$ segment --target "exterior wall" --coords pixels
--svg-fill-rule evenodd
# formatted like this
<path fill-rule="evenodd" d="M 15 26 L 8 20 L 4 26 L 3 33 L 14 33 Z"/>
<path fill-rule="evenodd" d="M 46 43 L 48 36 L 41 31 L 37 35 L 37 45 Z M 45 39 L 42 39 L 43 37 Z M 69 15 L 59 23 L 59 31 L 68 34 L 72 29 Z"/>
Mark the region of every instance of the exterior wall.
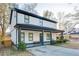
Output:
<path fill-rule="evenodd" d="M 40 40 L 39 37 L 39 32 L 35 31 L 27 31 L 21 30 L 23 31 L 20 31 L 25 33 L 25 43 L 29 43 L 38 42 Z M 28 34 L 29 33 L 31 33 L 29 32 L 33 33 L 33 41 L 29 41 Z"/>
<path fill-rule="evenodd" d="M 57 24 L 56 23 L 48 22 L 48 21 L 43 20 L 43 25 L 44 27 L 55 28 L 56 29 L 57 28 Z M 31 19 L 29 20 L 29 24 L 37 25 L 40 26 L 41 23 L 40 22 L 41 19 L 38 19 L 30 16 L 30 18 L 29 19 Z M 27 24 L 24 22 L 24 15 L 23 14 L 18 13 L 18 22 L 19 24 Z M 42 26 L 42 25 L 41 25 Z"/>
<path fill-rule="evenodd" d="M 19 13 L 17 15 L 17 23 L 24 24 L 24 15 Z"/>
<path fill-rule="evenodd" d="M 16 44 L 16 29 L 14 29 L 11 33 L 11 38 L 13 43 Z"/>
<path fill-rule="evenodd" d="M 28 31 L 28 30 L 21 30 L 21 32 L 24 32 L 25 33 L 25 43 L 33 43 L 33 42 L 40 42 L 40 34 L 41 32 L 38 32 L 38 31 Z M 17 39 L 16 39 L 16 29 L 15 29 L 11 32 L 11 39 L 12 39 L 12 41 L 14 44 L 16 44 L 16 41 L 18 45 L 18 40 L 17 39 L 18 39 L 18 31 L 17 31 Z M 33 33 L 33 41 L 29 41 L 29 38 L 28 38 L 28 33 Z M 44 42 L 46 42 L 46 41 L 51 41 L 46 39 L 46 35 L 48 32 L 44 32 Z M 52 40 L 55 40 L 56 39 L 56 36 L 52 34 Z M 17 40 L 17 41 L 16 40 Z"/>
<path fill-rule="evenodd" d="M 25 33 L 25 43 L 31 43 L 36 42 L 40 42 L 40 33 L 42 32 L 34 31 L 22 30 L 20 31 Z M 33 41 L 29 41 L 28 34 L 29 33 L 31 33 L 29 32 L 33 33 Z M 49 32 L 44 32 L 44 41 L 49 41 L 51 40 L 46 40 L 46 34 Z"/>
<path fill-rule="evenodd" d="M 52 33 L 52 40 L 56 40 L 57 35 L 54 33 Z"/>
<path fill-rule="evenodd" d="M 55 28 L 56 30 L 57 26 L 56 28 L 56 23 L 49 22 L 47 21 L 43 21 L 43 26 L 51 28 Z"/>
<path fill-rule="evenodd" d="M 12 16 L 13 14 L 12 18 L 11 25 L 13 28 L 16 23 L 16 12 L 14 10 Z"/>
<path fill-rule="evenodd" d="M 69 37 L 70 35 L 70 39 L 79 39 L 79 34 L 70 34 Z"/>
<path fill-rule="evenodd" d="M 12 42 L 15 44 L 16 44 L 16 29 L 14 27 L 16 23 L 16 12 L 14 10 L 13 12 L 12 16 L 13 14 L 12 19 L 10 29 Z"/>

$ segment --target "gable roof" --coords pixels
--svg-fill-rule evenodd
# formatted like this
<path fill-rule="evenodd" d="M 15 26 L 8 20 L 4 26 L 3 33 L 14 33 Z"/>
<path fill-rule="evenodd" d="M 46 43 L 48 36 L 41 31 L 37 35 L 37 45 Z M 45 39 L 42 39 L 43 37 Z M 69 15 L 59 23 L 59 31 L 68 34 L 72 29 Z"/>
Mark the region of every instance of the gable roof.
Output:
<path fill-rule="evenodd" d="M 54 23 L 58 23 L 56 21 L 43 17 L 29 12 L 16 8 L 15 8 L 11 10 L 10 21 L 10 25 L 11 23 L 12 15 L 13 11 L 17 11 L 15 12 L 19 13 L 30 16 L 37 18 L 41 20 L 43 20 L 48 21 Z"/>

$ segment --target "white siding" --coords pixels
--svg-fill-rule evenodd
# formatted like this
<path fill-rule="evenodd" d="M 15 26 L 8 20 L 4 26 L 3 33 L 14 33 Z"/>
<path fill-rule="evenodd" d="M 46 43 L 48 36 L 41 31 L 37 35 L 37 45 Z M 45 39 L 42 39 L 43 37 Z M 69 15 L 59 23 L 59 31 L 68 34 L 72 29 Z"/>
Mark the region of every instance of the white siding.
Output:
<path fill-rule="evenodd" d="M 22 30 L 20 31 L 25 33 L 25 43 L 31 43 L 36 42 L 40 42 L 40 34 L 41 32 L 36 31 L 32 31 Z M 12 40 L 15 45 L 16 43 L 16 30 L 14 30 L 10 33 L 12 34 L 11 37 Z M 33 41 L 29 41 L 28 33 L 31 33 L 29 32 L 33 33 Z M 46 36 L 48 32 L 44 32 L 44 41 L 49 41 L 51 40 L 47 40 L 46 37 Z M 55 40 L 56 38 L 52 33 L 52 39 Z M 17 39 L 18 39 L 18 31 L 17 33 Z M 17 40 L 17 44 L 18 44 L 18 40 Z"/>
<path fill-rule="evenodd" d="M 40 26 L 40 20 L 42 19 L 35 18 L 30 16 L 29 20 L 30 18 L 29 23 L 30 24 L 31 24 L 35 25 Z M 47 21 L 43 20 L 43 26 L 46 27 L 53 28 L 57 28 L 57 24 L 55 23 L 54 23 Z M 24 15 L 23 14 L 19 14 L 18 12 L 18 23 L 21 24 L 26 24 L 24 21 Z"/>
<path fill-rule="evenodd" d="M 17 23 L 22 24 L 24 24 L 24 15 L 19 13 L 18 14 L 18 18 Z"/>
<path fill-rule="evenodd" d="M 43 21 L 43 26 L 51 28 L 55 28 L 56 30 L 56 23 L 49 22 L 47 21 Z"/>
<path fill-rule="evenodd" d="M 30 17 L 30 24 L 39 25 L 39 19 L 32 17 Z"/>
<path fill-rule="evenodd" d="M 42 32 L 34 31 L 21 30 L 21 31 L 25 33 L 25 43 L 31 43 L 36 42 L 40 42 L 40 33 Z M 29 32 L 33 33 L 33 41 L 29 41 L 28 34 L 29 33 L 31 33 Z M 49 40 L 46 39 L 46 34 L 49 32 L 44 32 L 44 41 L 51 41 Z M 52 34 L 52 39 L 54 37 Z"/>
<path fill-rule="evenodd" d="M 25 32 L 25 43 L 29 43 L 38 42 L 40 40 L 39 37 L 39 32 L 35 31 L 28 31 L 22 30 L 22 32 Z M 33 33 L 33 41 L 29 41 L 29 39 L 28 35 L 30 32 Z"/>
<path fill-rule="evenodd" d="M 16 29 L 14 29 L 11 33 L 11 38 L 13 43 L 16 44 Z"/>
<path fill-rule="evenodd" d="M 14 10 L 11 22 L 11 32 L 13 30 L 16 23 L 16 12 Z"/>
<path fill-rule="evenodd" d="M 16 13 L 17 12 L 13 11 L 11 23 L 11 30 L 10 28 L 11 34 L 11 38 L 13 43 L 16 44 L 16 29 L 14 27 L 16 23 Z"/>

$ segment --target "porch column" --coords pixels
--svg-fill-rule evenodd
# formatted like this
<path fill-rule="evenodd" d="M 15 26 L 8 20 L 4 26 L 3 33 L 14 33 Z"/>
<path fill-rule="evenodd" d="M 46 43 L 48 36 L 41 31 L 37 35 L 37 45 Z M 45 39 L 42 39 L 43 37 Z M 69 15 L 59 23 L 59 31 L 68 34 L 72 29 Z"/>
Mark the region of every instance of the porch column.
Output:
<path fill-rule="evenodd" d="M 54 44 L 53 43 L 52 36 L 52 32 L 50 32 L 50 45 Z"/>
<path fill-rule="evenodd" d="M 63 37 L 63 32 L 61 32 L 61 36 Z"/>
<path fill-rule="evenodd" d="M 64 39 L 63 32 L 61 32 L 61 38 Z"/>
<path fill-rule="evenodd" d="M 44 45 L 44 30 L 42 30 L 42 34 L 41 45 Z"/>
<path fill-rule="evenodd" d="M 18 31 L 18 43 L 21 42 L 21 28 L 19 26 Z"/>
<path fill-rule="evenodd" d="M 63 36 L 63 32 L 61 32 L 61 36 Z"/>

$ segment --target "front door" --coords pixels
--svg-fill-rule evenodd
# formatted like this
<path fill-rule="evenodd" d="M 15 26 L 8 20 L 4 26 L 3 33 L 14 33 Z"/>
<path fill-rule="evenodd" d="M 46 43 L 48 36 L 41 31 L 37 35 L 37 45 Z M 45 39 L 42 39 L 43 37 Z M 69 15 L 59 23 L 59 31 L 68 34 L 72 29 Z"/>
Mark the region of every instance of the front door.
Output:
<path fill-rule="evenodd" d="M 44 42 L 43 41 L 43 35 L 44 34 L 40 33 L 40 43 L 42 46 Z"/>

